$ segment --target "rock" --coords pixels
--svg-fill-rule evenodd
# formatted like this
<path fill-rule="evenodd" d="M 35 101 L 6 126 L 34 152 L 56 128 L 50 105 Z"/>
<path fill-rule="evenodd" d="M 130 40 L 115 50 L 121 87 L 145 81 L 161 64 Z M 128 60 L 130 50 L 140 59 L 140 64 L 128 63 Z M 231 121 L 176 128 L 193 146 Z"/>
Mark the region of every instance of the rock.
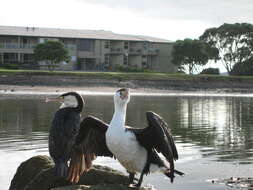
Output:
<path fill-rule="evenodd" d="M 89 171 L 82 176 L 78 184 L 79 185 L 72 185 L 62 177 L 58 177 L 54 176 L 54 169 L 53 171 L 54 164 L 50 157 L 46 156 L 35 156 L 22 163 L 18 168 L 16 173 L 14 177 L 11 182 L 9 190 L 52 190 L 50 189 L 59 190 L 80 190 L 84 189 L 99 190 L 115 190 L 123 190 L 134 189 L 127 186 L 128 181 L 128 177 L 124 175 L 118 171 L 105 166 L 94 165 Z"/>
<path fill-rule="evenodd" d="M 128 177 L 126 176 L 122 173 L 109 167 L 97 165 L 94 165 L 89 171 L 82 176 L 79 182 L 80 184 L 91 185 L 95 185 L 101 183 L 115 183 L 124 184 L 128 184 Z"/>
<path fill-rule="evenodd" d="M 125 185 L 119 184 L 99 184 L 97 185 L 90 186 L 80 185 L 74 185 L 62 187 L 50 189 L 53 190 L 136 190 L 136 188 L 132 188 Z M 152 189 L 144 188 L 144 187 L 137 190 L 150 190 Z"/>
<path fill-rule="evenodd" d="M 69 185 L 71 186 L 67 186 L 50 189 L 53 190 L 85 190 L 90 188 L 90 186 L 82 185 Z"/>
<path fill-rule="evenodd" d="M 21 164 L 18 168 L 16 174 L 15 173 L 13 180 L 12 178 L 11 184 L 9 190 L 20 190 L 24 189 L 27 184 L 39 173 L 44 169 L 52 168 L 54 165 L 52 160 L 47 156 L 35 156 L 22 163 Z"/>
<path fill-rule="evenodd" d="M 253 186 L 253 178 L 251 177 L 232 177 L 228 178 L 214 179 L 213 178 L 212 183 L 214 183 L 223 184 L 224 186 L 224 184 L 229 187 L 235 189 L 246 189 L 251 190 Z"/>

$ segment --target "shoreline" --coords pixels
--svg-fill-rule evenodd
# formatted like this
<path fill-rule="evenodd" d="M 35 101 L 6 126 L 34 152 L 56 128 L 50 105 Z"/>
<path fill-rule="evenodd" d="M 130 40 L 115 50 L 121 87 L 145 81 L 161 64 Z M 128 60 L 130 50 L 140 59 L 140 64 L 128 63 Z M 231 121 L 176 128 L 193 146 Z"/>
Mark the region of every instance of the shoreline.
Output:
<path fill-rule="evenodd" d="M 156 79 L 157 75 L 153 74 L 146 76 L 138 75 L 138 77 L 130 73 L 112 73 L 118 76 L 110 78 L 104 73 L 94 73 L 90 76 L 85 73 L 81 76 L 69 75 L 62 73 L 60 75 L 57 73 L 52 73 L 56 75 L 51 75 L 47 73 L 45 75 L 32 73 L 28 75 L 24 73 L 22 74 L 0 74 L 0 94 L 8 94 L 12 95 L 19 94 L 57 94 L 68 91 L 77 91 L 83 94 L 102 94 L 100 95 L 113 94 L 118 88 L 130 88 L 133 95 L 137 94 L 148 95 L 152 94 L 165 95 L 175 94 L 176 95 L 180 94 L 203 95 L 225 95 L 229 94 L 238 95 L 248 95 L 253 94 L 253 78 L 240 78 L 230 77 L 226 78 L 222 77 L 198 76 L 178 76 L 173 78 L 172 75 L 165 76 L 172 77 L 166 79 L 161 77 Z M 117 78 L 122 75 L 125 78 Z M 134 76 L 138 78 L 133 79 Z"/>
<path fill-rule="evenodd" d="M 94 87 L 66 86 L 67 87 L 59 86 L 51 86 L 29 85 L 0 85 L 0 96 L 16 96 L 20 95 L 25 96 L 43 96 L 58 95 L 67 92 L 72 91 L 76 91 L 83 95 L 102 95 L 104 96 L 109 95 L 113 95 L 115 91 L 122 87 L 118 87 L 98 86 Z M 131 94 L 134 96 L 142 95 L 140 96 L 215 96 L 220 97 L 218 96 L 245 97 L 253 97 L 253 93 L 252 90 L 247 91 L 240 89 L 214 89 L 202 90 L 200 89 L 192 90 L 187 89 L 183 90 L 163 89 L 158 89 L 150 87 L 151 88 L 130 88 Z"/>

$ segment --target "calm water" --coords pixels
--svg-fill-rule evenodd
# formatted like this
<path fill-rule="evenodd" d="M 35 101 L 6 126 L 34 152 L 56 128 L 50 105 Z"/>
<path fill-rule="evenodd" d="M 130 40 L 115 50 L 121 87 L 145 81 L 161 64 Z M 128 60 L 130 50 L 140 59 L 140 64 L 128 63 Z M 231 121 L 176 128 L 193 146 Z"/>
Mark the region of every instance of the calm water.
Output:
<path fill-rule="evenodd" d="M 127 119 L 127 124 L 131 126 L 144 127 L 146 123 L 145 112 L 151 110 L 160 114 L 167 122 L 175 138 L 180 158 L 176 163 L 176 168 L 188 174 L 184 177 L 177 177 L 173 185 L 160 174 L 153 174 L 144 178 L 144 184 L 152 184 L 156 189 L 163 190 L 171 189 L 172 190 L 223 190 L 228 188 L 220 184 L 211 184 L 208 179 L 229 177 L 234 176 L 252 176 L 253 168 L 253 98 L 241 97 L 217 97 L 171 96 L 132 96 L 131 101 L 128 106 Z M 0 97 L 0 177 L 1 189 L 8 189 L 10 182 L 17 168 L 21 162 L 32 156 L 39 155 L 48 155 L 47 143 L 49 126 L 54 113 L 59 107 L 58 103 L 45 104 L 43 96 L 38 96 L 32 99 L 27 97 L 18 98 L 18 96 L 13 98 L 4 97 Z M 88 113 L 109 122 L 112 116 L 113 110 L 112 96 L 85 96 L 86 104 L 84 116 Z M 110 166 L 120 170 L 125 171 L 115 160 L 100 157 L 96 161 L 96 163 Z"/>

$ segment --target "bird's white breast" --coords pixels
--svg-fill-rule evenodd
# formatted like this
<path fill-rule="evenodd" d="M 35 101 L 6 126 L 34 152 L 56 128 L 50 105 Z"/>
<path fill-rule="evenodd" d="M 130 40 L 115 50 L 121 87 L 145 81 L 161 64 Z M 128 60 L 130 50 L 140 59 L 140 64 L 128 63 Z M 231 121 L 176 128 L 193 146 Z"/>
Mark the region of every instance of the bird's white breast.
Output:
<path fill-rule="evenodd" d="M 139 144 L 135 136 L 132 132 L 128 131 L 119 127 L 110 127 L 109 128 L 106 134 L 106 141 L 107 145 L 110 150 L 124 167 L 130 172 L 142 172 L 143 169 L 146 163 L 147 157 L 147 153 L 146 149 Z"/>

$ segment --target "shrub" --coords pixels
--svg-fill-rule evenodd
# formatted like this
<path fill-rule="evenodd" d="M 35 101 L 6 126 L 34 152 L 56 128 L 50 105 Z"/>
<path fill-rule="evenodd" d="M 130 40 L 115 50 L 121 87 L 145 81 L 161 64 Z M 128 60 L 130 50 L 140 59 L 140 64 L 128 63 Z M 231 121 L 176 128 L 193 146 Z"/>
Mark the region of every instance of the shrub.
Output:
<path fill-rule="evenodd" d="M 1 64 L 0 67 L 2 69 L 19 69 L 19 66 L 16 64 Z"/>
<path fill-rule="evenodd" d="M 124 66 L 117 65 L 115 69 L 116 71 L 125 72 L 143 72 L 144 70 L 143 69 L 131 66 L 124 67 Z"/>
<path fill-rule="evenodd" d="M 206 68 L 208 69 L 203 69 L 200 74 L 210 74 L 219 75 L 220 73 L 218 68 Z"/>

